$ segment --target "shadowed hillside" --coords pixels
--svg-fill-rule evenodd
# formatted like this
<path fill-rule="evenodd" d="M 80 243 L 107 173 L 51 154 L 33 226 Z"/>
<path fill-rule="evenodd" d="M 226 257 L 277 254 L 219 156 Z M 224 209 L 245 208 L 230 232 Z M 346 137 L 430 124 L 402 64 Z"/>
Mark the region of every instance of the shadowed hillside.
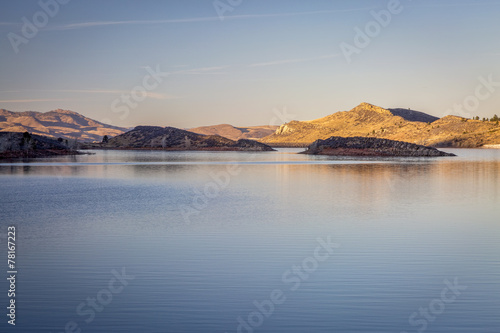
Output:
<path fill-rule="evenodd" d="M 15 158 L 26 158 L 43 157 L 61 155 L 73 155 L 79 153 L 73 148 L 77 147 L 68 147 L 71 145 L 65 140 L 55 140 L 48 137 L 30 134 L 26 132 L 22 133 L 18 132 L 0 132 L 0 159 Z"/>
<path fill-rule="evenodd" d="M 404 119 L 409 121 L 428 122 L 433 122 L 439 119 L 440 118 L 425 113 L 408 109 L 397 108 L 393 109 L 388 109 L 393 115 L 402 117 Z"/>

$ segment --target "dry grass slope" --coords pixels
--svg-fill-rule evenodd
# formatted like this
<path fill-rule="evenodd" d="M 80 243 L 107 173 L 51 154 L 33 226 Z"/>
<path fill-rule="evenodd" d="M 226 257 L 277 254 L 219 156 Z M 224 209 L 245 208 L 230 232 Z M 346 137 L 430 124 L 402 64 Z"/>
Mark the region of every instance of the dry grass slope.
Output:
<path fill-rule="evenodd" d="M 94 141 L 101 141 L 104 135 L 115 136 L 124 133 L 127 129 L 101 123 L 72 111 L 58 109 L 53 111 L 43 113 L 31 111 L 23 112 L 16 112 L 0 109 L 0 132 L 24 132 L 56 138 L 60 137 L 66 139 L 91 142 Z"/>
<path fill-rule="evenodd" d="M 407 115 L 402 108 L 396 112 L 366 103 L 362 103 L 350 111 L 338 112 L 319 119 L 308 121 L 293 121 L 279 127 L 274 134 L 264 138 L 259 141 L 275 146 L 284 145 L 301 145 L 306 146 L 319 139 L 326 139 L 332 136 L 349 137 L 361 136 L 403 141 L 422 145 L 442 147 L 480 147 L 484 145 L 500 144 L 500 126 L 495 122 L 486 122 L 453 116 L 448 116 L 431 122 L 411 121 L 408 114 L 416 111 L 408 111 Z M 413 113 L 421 119 L 431 119 L 424 116 L 433 117 L 422 113 L 418 114 Z"/>

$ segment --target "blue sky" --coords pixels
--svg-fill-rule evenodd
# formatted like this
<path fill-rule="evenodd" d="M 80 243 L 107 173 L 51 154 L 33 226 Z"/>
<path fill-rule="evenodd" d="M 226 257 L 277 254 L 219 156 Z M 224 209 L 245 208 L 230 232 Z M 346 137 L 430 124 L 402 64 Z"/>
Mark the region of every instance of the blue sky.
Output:
<path fill-rule="evenodd" d="M 400 0 L 383 1 L 375 0 L 326 1 L 322 0 L 219 0 L 219 14 L 213 0 L 143 1 L 126 1 L 62 0 L 55 6 L 55 0 L 41 0 L 49 6 L 45 11 L 37 0 L 1 1 L 0 23 L 0 108 L 16 111 L 47 111 L 60 108 L 73 110 L 95 119 L 121 126 L 150 125 L 173 126 L 183 128 L 224 123 L 240 126 L 275 124 L 293 119 L 304 120 L 319 118 L 337 111 L 348 110 L 365 101 L 384 107 L 408 107 L 438 116 L 451 112 L 459 115 L 487 117 L 500 113 L 500 82 L 500 47 L 498 42 L 500 1 L 484 0 Z M 355 44 L 356 28 L 370 35 L 368 45 Z M 357 51 L 346 58 L 340 45 L 357 47 Z M 373 13 L 389 13 L 383 25 L 375 20 Z M 37 29 L 35 34 L 26 27 L 26 21 Z M 481 82 L 494 81 L 486 88 Z M 162 73 L 154 79 L 151 72 Z M 289 116 L 276 117 L 277 113 Z"/>

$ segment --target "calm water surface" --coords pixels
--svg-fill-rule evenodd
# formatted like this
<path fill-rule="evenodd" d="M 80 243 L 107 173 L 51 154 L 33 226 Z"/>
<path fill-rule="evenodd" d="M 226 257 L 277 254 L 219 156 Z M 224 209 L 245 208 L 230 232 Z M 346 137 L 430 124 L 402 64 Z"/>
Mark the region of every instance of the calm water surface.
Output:
<path fill-rule="evenodd" d="M 95 151 L 95 155 L 29 160 L 22 163 L 0 163 L 0 255 L 6 257 L 6 233 L 8 224 L 17 226 L 17 332 L 193 332 L 379 332 L 500 332 L 500 150 L 449 150 L 459 157 L 428 159 L 363 159 L 318 157 L 295 154 L 299 150 L 287 149 L 268 153 L 123 151 Z M 4 291 L 0 300 L 4 311 L 0 332 L 11 328 L 5 315 L 8 299 Z M 9 289 L 4 278 L 3 291 Z"/>

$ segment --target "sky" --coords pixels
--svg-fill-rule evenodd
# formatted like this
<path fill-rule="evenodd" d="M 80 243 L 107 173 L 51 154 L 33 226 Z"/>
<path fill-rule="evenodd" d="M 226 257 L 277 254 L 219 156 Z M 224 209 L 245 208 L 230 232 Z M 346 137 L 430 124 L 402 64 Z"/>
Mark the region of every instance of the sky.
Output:
<path fill-rule="evenodd" d="M 387 108 L 410 108 L 441 117 L 447 115 L 490 117 L 500 113 L 500 44 L 498 38 L 500 27 L 500 0 L 340 0 L 179 0 L 175 1 L 89 0 L 0 0 L 0 108 L 15 111 L 48 111 L 56 109 L 72 110 L 99 121 L 119 126 L 153 125 L 185 128 L 226 123 L 238 126 L 276 125 L 293 120 L 308 120 L 351 109 L 363 101 Z"/>

